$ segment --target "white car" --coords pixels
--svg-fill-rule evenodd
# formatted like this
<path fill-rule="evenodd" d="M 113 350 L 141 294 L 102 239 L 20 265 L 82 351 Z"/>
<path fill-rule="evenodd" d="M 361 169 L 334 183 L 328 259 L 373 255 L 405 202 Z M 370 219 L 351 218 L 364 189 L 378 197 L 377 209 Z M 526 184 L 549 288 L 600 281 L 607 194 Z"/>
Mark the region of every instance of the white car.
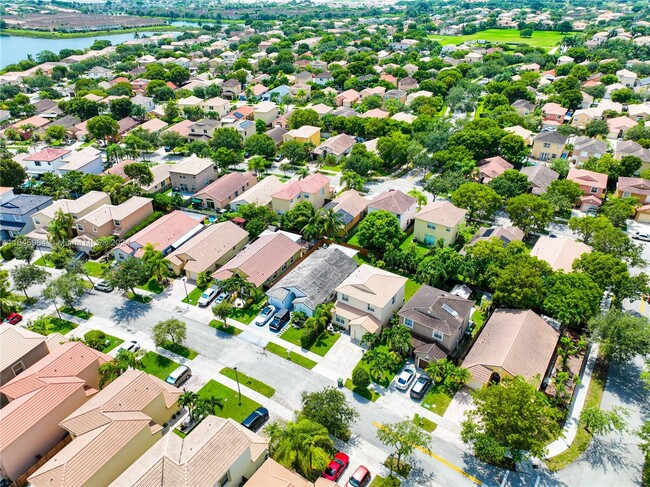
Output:
<path fill-rule="evenodd" d="M 274 316 L 276 312 L 276 308 L 271 305 L 267 305 L 260 313 L 255 319 L 255 324 L 258 326 L 263 326 Z"/>
<path fill-rule="evenodd" d="M 414 365 L 407 365 L 398 376 L 395 381 L 395 387 L 400 390 L 406 391 L 414 380 L 416 375 L 416 371 Z"/>
<path fill-rule="evenodd" d="M 213 285 L 209 288 L 205 290 L 205 291 L 198 300 L 197 304 L 201 307 L 208 306 L 212 300 L 216 297 L 219 290 L 219 288 Z"/>
<path fill-rule="evenodd" d="M 116 355 L 120 352 L 124 350 L 134 353 L 140 350 L 141 346 L 140 345 L 137 341 L 133 340 L 130 341 L 126 342 L 125 342 L 120 345 L 117 349 Z"/>
<path fill-rule="evenodd" d="M 646 241 L 650 242 L 650 234 L 643 232 L 638 231 L 634 233 L 633 238 L 644 241 Z"/>

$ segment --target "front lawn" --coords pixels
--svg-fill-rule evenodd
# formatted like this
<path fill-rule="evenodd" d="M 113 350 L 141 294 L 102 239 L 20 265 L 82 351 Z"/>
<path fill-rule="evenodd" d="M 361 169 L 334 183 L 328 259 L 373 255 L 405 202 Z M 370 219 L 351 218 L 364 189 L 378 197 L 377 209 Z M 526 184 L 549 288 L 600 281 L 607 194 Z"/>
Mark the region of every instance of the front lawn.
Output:
<path fill-rule="evenodd" d="M 152 292 L 156 294 L 160 294 L 165 288 L 156 281 L 156 277 L 152 276 L 146 283 L 140 286 L 137 286 L 137 288 Z"/>
<path fill-rule="evenodd" d="M 42 327 L 37 323 L 31 324 L 27 329 L 46 336 L 54 333 L 58 333 L 65 335 L 76 328 L 77 325 L 67 320 L 52 316 L 43 317 L 44 321 L 44 327 Z"/>
<path fill-rule="evenodd" d="M 427 418 L 421 416 L 415 413 L 413 420 L 412 420 L 414 424 L 424 429 L 428 432 L 433 432 L 437 428 L 437 424 Z"/>
<path fill-rule="evenodd" d="M 340 165 L 333 166 L 324 165 L 320 167 L 321 170 L 326 171 L 332 172 L 334 173 L 338 173 L 342 171 L 343 167 L 344 166 Z"/>
<path fill-rule="evenodd" d="M 70 307 L 61 307 L 60 311 L 66 314 L 67 314 L 86 320 L 90 319 L 93 315 L 92 313 L 86 310 L 81 309 L 77 309 Z"/>
<path fill-rule="evenodd" d="M 246 324 L 250 324 L 260 312 L 266 304 L 266 296 L 262 296 L 257 302 L 253 303 L 246 308 L 237 308 L 233 307 L 233 311 L 231 315 L 232 318 L 242 323 Z"/>
<path fill-rule="evenodd" d="M 40 257 L 33 263 L 36 265 L 42 266 L 50 268 L 55 268 L 54 264 L 47 260 L 45 256 L 41 257 Z"/>
<path fill-rule="evenodd" d="M 233 380 L 239 380 L 239 383 L 269 398 L 275 394 L 275 389 L 270 386 L 239 371 L 237 373 L 231 368 L 225 367 L 219 373 Z"/>
<path fill-rule="evenodd" d="M 354 385 L 351 379 L 346 379 L 344 384 L 346 388 L 347 388 L 356 394 L 370 401 L 374 402 L 381 396 L 376 392 L 370 389 L 366 388 L 360 388 Z"/>
<path fill-rule="evenodd" d="M 340 333 L 333 333 L 326 330 L 322 333 L 308 350 L 309 350 L 321 356 L 325 356 L 340 337 Z M 289 326 L 285 332 L 279 337 L 295 345 L 301 346 L 301 338 L 307 330 L 304 327 L 299 329 L 292 326 Z"/>
<path fill-rule="evenodd" d="M 183 345 L 179 344 L 172 343 L 171 341 L 166 341 L 161 347 L 171 352 L 181 356 L 190 360 L 192 360 L 198 356 L 198 352 L 195 351 Z"/>
<path fill-rule="evenodd" d="M 417 282 L 410 278 L 409 278 L 406 283 L 405 288 L 404 298 L 406 302 L 407 301 L 417 292 L 422 285 L 422 284 Z"/>
<path fill-rule="evenodd" d="M 111 351 L 125 341 L 119 338 L 106 334 L 105 335 L 108 342 L 108 343 L 102 351 L 103 353 L 107 353 Z"/>
<path fill-rule="evenodd" d="M 231 325 L 226 325 L 221 321 L 215 319 L 210 321 L 209 324 L 211 327 L 215 328 L 220 331 L 230 335 L 237 336 L 243 331 Z"/>
<path fill-rule="evenodd" d="M 164 380 L 168 377 L 171 372 L 176 369 L 179 365 L 178 363 L 154 352 L 148 351 L 142 358 L 143 371 Z"/>
<path fill-rule="evenodd" d="M 90 276 L 95 277 L 103 277 L 105 272 L 109 265 L 91 261 L 89 261 L 84 264 L 86 271 Z"/>
<path fill-rule="evenodd" d="M 392 369 L 388 369 L 384 368 L 380 369 L 373 364 L 371 365 L 368 361 L 364 360 L 366 356 L 364 353 L 364 355 L 355 368 L 360 367 L 366 369 L 374 382 L 384 387 L 388 387 L 397 373 L 403 366 L 406 360 L 402 359 L 399 363 L 395 363 Z M 385 345 L 380 345 L 375 348 L 382 352 L 390 354 L 389 348 Z"/>
<path fill-rule="evenodd" d="M 440 385 L 433 385 L 428 392 L 422 401 L 421 406 L 441 416 L 443 415 L 451 402 L 453 395 L 450 395 L 444 386 Z"/>
<path fill-rule="evenodd" d="M 224 418 L 231 418 L 237 422 L 241 422 L 252 412 L 261 405 L 242 394 L 241 399 L 241 404 L 239 404 L 238 392 L 223 385 L 213 380 L 211 380 L 197 392 L 200 397 L 208 397 L 213 396 L 220 399 L 223 404 L 223 409 L 215 408 L 215 415 Z"/>
<path fill-rule="evenodd" d="M 182 300 L 183 303 L 189 303 L 190 305 L 197 306 L 198 304 L 198 300 L 201 296 L 206 288 L 200 288 L 198 287 L 189 292 L 188 295 L 184 298 Z"/>
<path fill-rule="evenodd" d="M 317 363 L 299 354 L 292 351 L 290 352 L 285 348 L 272 342 L 270 342 L 266 345 L 265 350 L 281 357 L 289 360 L 307 369 L 311 369 L 317 365 Z"/>
<path fill-rule="evenodd" d="M 150 296 L 139 294 L 135 294 L 129 291 L 127 294 L 128 299 L 145 304 L 149 303 L 152 299 L 152 297 Z"/>

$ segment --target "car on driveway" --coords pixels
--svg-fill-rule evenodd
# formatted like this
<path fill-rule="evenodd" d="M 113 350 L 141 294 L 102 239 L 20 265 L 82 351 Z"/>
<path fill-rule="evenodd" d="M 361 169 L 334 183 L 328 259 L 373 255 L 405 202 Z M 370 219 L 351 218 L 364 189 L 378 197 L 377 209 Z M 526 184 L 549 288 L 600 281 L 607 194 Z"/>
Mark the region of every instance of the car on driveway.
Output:
<path fill-rule="evenodd" d="M 201 307 L 208 306 L 213 299 L 214 299 L 220 289 L 214 285 L 204 291 L 198 300 L 197 304 Z"/>
<path fill-rule="evenodd" d="M 370 484 L 371 476 L 369 470 L 364 466 L 359 466 L 351 476 L 346 484 L 346 487 L 366 487 Z"/>
<path fill-rule="evenodd" d="M 241 425 L 254 432 L 256 432 L 269 418 L 269 411 L 263 407 L 259 407 L 250 414 L 247 418 L 242 421 Z"/>
<path fill-rule="evenodd" d="M 112 292 L 114 288 L 113 287 L 109 281 L 103 279 L 98 281 L 94 284 L 94 289 L 104 292 L 108 293 Z"/>
<path fill-rule="evenodd" d="M 227 292 L 222 292 L 222 293 L 218 295 L 215 301 L 215 304 L 220 304 L 230 297 L 230 294 Z"/>
<path fill-rule="evenodd" d="M 276 312 L 276 308 L 271 305 L 267 305 L 259 314 L 255 319 L 255 324 L 258 326 L 264 326 L 268 321 L 272 319 Z"/>
<path fill-rule="evenodd" d="M 15 325 L 21 321 L 22 321 L 23 317 L 18 313 L 13 312 L 6 316 L 4 320 L 4 323 L 9 323 L 7 324 Z"/>
<path fill-rule="evenodd" d="M 416 374 L 415 367 L 412 365 L 407 365 L 398 376 L 395 381 L 395 387 L 400 390 L 405 391 L 409 388 L 414 379 Z"/>
<path fill-rule="evenodd" d="M 349 465 L 349 457 L 346 453 L 338 452 L 334 457 L 329 464 L 321 476 L 328 480 L 334 481 L 338 481 L 346 469 Z"/>
<path fill-rule="evenodd" d="M 275 315 L 269 324 L 269 328 L 273 331 L 279 332 L 289 322 L 290 318 L 290 314 L 289 310 L 285 309 L 280 309 Z"/>
<path fill-rule="evenodd" d="M 414 384 L 410 391 L 410 398 L 417 400 L 421 400 L 426 394 L 432 384 L 432 380 L 428 377 L 424 375 L 420 375 Z"/>
<path fill-rule="evenodd" d="M 120 345 L 117 350 L 116 354 L 123 350 L 134 353 L 140 350 L 141 346 L 140 345 L 137 341 L 133 340 L 127 342 L 125 342 Z"/>
<path fill-rule="evenodd" d="M 633 233 L 633 238 L 644 241 L 650 242 L 650 234 L 649 232 L 641 231 L 637 231 Z"/>
<path fill-rule="evenodd" d="M 84 262 L 89 260 L 89 257 L 87 253 L 82 251 L 77 251 L 73 256 L 73 260 L 80 262 Z"/>

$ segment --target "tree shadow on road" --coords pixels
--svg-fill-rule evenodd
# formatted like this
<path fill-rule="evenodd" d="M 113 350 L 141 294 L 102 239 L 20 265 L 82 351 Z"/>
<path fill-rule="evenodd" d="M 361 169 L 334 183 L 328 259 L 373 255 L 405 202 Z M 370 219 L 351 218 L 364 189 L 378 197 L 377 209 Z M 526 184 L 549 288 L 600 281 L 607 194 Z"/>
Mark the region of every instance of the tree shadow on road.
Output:
<path fill-rule="evenodd" d="M 628 444 L 622 441 L 619 436 L 606 439 L 598 437 L 594 437 L 587 451 L 581 459 L 587 462 L 592 470 L 600 470 L 604 473 L 608 472 L 611 468 L 614 472 L 629 468 L 631 465 L 630 460 L 630 449 Z"/>
<path fill-rule="evenodd" d="M 568 487 L 567 484 L 555 478 L 551 478 L 549 473 L 544 471 L 534 470 L 530 472 L 520 471 L 509 471 L 486 463 L 476 458 L 473 454 L 466 452 L 463 456 L 465 471 L 476 477 L 486 485 L 525 486 L 531 486 L 536 485 L 537 477 L 541 478 L 538 487 L 546 486 L 561 487 Z M 506 480 L 506 473 L 509 473 Z M 505 478 L 506 484 L 503 484 Z"/>
<path fill-rule="evenodd" d="M 610 368 L 610 377 L 606 387 L 608 392 L 618 399 L 622 403 L 629 406 L 635 405 L 641 408 L 642 412 L 646 413 L 650 412 L 650 395 L 640 380 L 640 376 L 643 370 L 640 364 L 633 363 L 622 365 L 611 365 L 621 368 L 621 373 L 612 378 Z"/>
<path fill-rule="evenodd" d="M 112 320 L 117 323 L 129 323 L 143 316 L 147 312 L 151 305 L 141 303 L 131 300 L 122 301 L 122 304 L 114 308 L 113 309 L 111 315 Z"/>

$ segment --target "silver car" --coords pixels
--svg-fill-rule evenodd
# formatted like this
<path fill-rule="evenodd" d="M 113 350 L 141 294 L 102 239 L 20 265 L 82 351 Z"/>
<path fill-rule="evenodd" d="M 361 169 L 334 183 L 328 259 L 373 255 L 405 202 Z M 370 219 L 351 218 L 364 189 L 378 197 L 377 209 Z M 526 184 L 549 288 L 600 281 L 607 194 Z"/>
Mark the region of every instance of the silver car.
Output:
<path fill-rule="evenodd" d="M 264 326 L 268 321 L 272 319 L 276 312 L 276 308 L 271 305 L 267 305 L 260 313 L 255 319 L 255 324 L 258 326 Z"/>
<path fill-rule="evenodd" d="M 416 371 L 414 365 L 407 365 L 398 376 L 395 381 L 395 387 L 400 390 L 406 391 L 409 387 L 413 381 L 416 375 Z"/>
<path fill-rule="evenodd" d="M 214 285 L 209 288 L 205 290 L 205 291 L 198 300 L 197 304 L 201 307 L 208 306 L 212 300 L 216 297 L 219 290 L 217 286 Z"/>

